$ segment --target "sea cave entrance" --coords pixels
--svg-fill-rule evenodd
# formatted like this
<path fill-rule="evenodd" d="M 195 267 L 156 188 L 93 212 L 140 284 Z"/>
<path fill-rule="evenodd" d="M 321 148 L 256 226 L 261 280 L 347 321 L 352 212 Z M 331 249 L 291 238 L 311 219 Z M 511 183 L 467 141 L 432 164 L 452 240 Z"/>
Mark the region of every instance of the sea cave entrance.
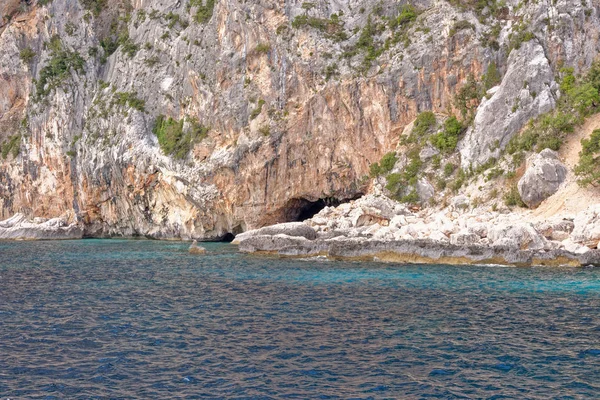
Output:
<path fill-rule="evenodd" d="M 348 198 L 339 199 L 334 197 L 329 197 L 323 198 L 313 201 L 303 198 L 295 198 L 288 201 L 283 211 L 285 222 L 302 222 L 313 217 L 326 207 L 336 207 L 342 204 L 358 198 L 362 196 L 362 194 L 358 194 L 358 195 Z"/>

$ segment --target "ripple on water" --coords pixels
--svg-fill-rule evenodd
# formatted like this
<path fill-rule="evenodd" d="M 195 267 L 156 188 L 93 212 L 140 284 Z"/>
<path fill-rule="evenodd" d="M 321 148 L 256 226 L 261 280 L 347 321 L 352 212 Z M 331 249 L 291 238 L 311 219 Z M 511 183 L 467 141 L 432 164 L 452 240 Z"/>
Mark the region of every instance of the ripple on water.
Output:
<path fill-rule="evenodd" d="M 210 254 L 201 258 L 188 255 L 187 244 L 144 241 L 0 242 L 0 396 L 12 398 L 320 398 L 324 399 L 373 398 L 598 398 L 600 377 L 600 269 L 417 266 L 368 263 L 325 262 L 321 259 L 283 260 L 241 256 L 232 245 L 206 244 Z"/>

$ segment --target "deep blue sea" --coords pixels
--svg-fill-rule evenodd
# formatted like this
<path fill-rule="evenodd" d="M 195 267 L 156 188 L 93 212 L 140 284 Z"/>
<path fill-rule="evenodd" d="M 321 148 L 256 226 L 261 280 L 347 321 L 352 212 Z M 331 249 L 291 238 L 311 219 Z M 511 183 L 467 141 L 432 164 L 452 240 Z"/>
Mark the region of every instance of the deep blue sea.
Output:
<path fill-rule="evenodd" d="M 283 260 L 237 254 L 235 245 L 207 244 L 209 256 L 188 256 L 186 243 L 137 240 L 85 240 L 61 242 L 0 242 L 0 399 L 80 399 L 97 398 L 184 399 L 203 398 L 251 399 L 365 399 L 402 398 L 577 399 L 600 398 L 600 269 L 423 266 L 390 264 L 333 262 L 318 260 Z"/>

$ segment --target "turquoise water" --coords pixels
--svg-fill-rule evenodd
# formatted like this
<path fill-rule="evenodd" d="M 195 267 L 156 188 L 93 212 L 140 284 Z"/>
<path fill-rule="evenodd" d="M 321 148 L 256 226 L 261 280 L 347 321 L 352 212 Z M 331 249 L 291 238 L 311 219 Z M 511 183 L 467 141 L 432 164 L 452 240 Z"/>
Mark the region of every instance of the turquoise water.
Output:
<path fill-rule="evenodd" d="M 9 398 L 148 398 L 290 398 L 294 399 L 403 398 L 562 398 L 567 399 L 600 398 L 600 269 L 573 269 L 425 266 L 331 262 L 316 260 L 282 260 L 239 255 L 233 245 L 207 244 L 209 256 L 189 256 L 186 251 L 188 244 L 150 241 L 88 240 L 84 241 L 0 243 L 0 399 Z"/>

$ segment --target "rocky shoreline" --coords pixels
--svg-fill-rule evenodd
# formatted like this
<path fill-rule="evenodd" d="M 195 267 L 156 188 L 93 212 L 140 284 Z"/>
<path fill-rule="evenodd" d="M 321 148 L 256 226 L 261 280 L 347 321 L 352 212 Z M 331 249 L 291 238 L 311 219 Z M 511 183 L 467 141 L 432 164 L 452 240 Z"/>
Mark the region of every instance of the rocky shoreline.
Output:
<path fill-rule="evenodd" d="M 62 240 L 79 239 L 83 238 L 83 231 L 82 227 L 76 224 L 68 224 L 63 218 L 43 219 L 36 218 L 33 220 L 29 220 L 22 214 L 17 214 L 6 220 L 0 222 L 0 240 Z"/>
<path fill-rule="evenodd" d="M 406 207 L 384 196 L 369 195 L 360 199 L 335 208 L 329 207 L 305 222 L 280 224 L 239 234 L 234 242 L 243 253 L 272 254 L 287 257 L 300 257 L 323 256 L 332 259 L 413 263 L 472 264 L 497 264 L 521 266 L 555 266 L 560 265 L 575 266 L 600 265 L 600 252 L 597 248 L 600 240 L 600 206 L 593 206 L 574 216 L 558 216 L 542 222 L 532 222 L 519 213 L 501 213 L 478 210 L 467 211 L 458 199 L 447 208 L 436 212 L 429 210 L 413 212 Z"/>
<path fill-rule="evenodd" d="M 594 205 L 574 215 L 559 215 L 537 222 L 524 213 L 491 211 L 485 207 L 470 207 L 466 198 L 456 197 L 443 209 L 412 209 L 383 195 L 370 194 L 336 207 L 327 207 L 311 218 L 303 222 L 283 223 L 241 233 L 235 237 L 234 244 L 239 244 L 239 252 L 302 258 L 319 256 L 334 260 L 375 261 L 402 263 L 433 263 L 463 265 L 482 264 L 495 264 L 521 266 L 600 266 L 600 205 Z M 22 214 L 17 214 L 9 219 L 0 222 L 0 240 L 53 240 L 80 239 L 84 237 L 84 228 L 79 224 L 67 222 L 68 218 L 38 219 L 29 220 Z"/>

